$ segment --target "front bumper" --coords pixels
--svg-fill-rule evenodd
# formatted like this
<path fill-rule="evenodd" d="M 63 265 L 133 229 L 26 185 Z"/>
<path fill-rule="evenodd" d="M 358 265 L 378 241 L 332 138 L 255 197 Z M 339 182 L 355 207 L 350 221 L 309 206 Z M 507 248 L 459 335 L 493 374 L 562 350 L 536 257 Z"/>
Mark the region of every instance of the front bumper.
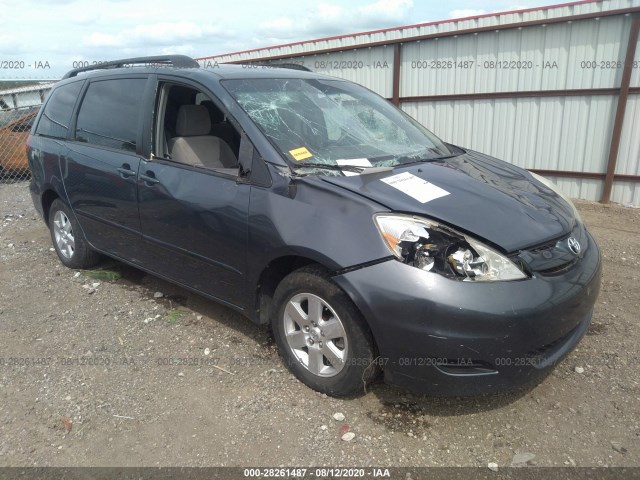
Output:
<path fill-rule="evenodd" d="M 600 286 L 601 268 L 599 248 L 588 232 L 588 245 L 583 257 L 569 270 L 558 276 L 538 276 L 522 281 L 476 283 L 455 281 L 391 260 L 336 276 L 333 280 L 349 294 L 368 322 L 378 346 L 386 382 L 435 395 L 473 395 L 511 388 L 537 381 L 547 375 L 578 343 L 588 328 Z"/>

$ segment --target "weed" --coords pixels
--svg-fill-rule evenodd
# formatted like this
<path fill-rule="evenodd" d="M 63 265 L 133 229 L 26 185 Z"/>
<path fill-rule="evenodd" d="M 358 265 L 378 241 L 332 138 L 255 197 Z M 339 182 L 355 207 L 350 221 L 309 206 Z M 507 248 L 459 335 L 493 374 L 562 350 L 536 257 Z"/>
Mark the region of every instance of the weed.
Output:
<path fill-rule="evenodd" d="M 118 272 L 112 270 L 100 269 L 95 270 L 91 270 L 83 271 L 82 273 L 89 278 L 97 280 L 114 282 L 120 279 L 122 275 Z"/>
<path fill-rule="evenodd" d="M 179 309 L 173 309 L 168 312 L 167 313 L 164 318 L 168 323 L 174 324 L 183 316 L 185 312 L 183 310 Z"/>

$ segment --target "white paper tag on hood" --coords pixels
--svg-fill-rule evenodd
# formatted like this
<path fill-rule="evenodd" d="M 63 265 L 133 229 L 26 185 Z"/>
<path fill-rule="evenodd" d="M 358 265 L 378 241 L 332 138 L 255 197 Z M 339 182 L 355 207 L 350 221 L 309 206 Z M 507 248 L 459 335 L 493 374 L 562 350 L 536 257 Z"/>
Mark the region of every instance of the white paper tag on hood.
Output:
<path fill-rule="evenodd" d="M 371 162 L 366 158 L 356 158 L 352 159 L 342 159 L 336 160 L 336 163 L 341 166 L 345 166 L 368 167 L 372 167 Z M 344 176 L 352 176 L 359 175 L 359 173 L 343 170 Z"/>
<path fill-rule="evenodd" d="M 435 199 L 443 197 L 451 193 L 439 187 L 408 172 L 405 172 L 380 180 L 385 183 L 422 203 L 426 203 Z"/>

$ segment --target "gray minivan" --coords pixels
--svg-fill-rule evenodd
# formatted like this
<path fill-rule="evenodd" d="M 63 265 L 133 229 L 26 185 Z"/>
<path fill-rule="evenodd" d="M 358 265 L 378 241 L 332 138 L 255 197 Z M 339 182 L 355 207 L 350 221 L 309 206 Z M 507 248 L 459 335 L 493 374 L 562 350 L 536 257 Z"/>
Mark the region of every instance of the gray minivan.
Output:
<path fill-rule="evenodd" d="M 444 142 L 386 100 L 355 83 L 299 70 L 225 64 L 208 70 L 184 55 L 122 60 L 71 71 L 52 90 L 34 123 L 27 147 L 33 201 L 51 230 L 52 242 L 62 263 L 71 268 L 91 268 L 104 254 L 175 283 L 235 309 L 256 323 L 269 324 L 287 368 L 309 387 L 333 396 L 353 395 L 383 372 L 386 382 L 435 394 L 464 395 L 493 391 L 538 381 L 572 350 L 587 330 L 600 285 L 600 251 L 570 200 L 544 178 L 494 158 Z"/>

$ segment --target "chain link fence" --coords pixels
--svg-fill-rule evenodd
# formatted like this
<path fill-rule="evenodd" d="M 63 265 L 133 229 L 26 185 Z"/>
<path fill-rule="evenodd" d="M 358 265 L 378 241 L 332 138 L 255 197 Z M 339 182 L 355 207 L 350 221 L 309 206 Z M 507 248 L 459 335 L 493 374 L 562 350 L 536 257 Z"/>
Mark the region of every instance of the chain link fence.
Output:
<path fill-rule="evenodd" d="M 32 126 L 34 120 L 40 106 L 36 106 L 4 109 L 0 111 L 0 181 L 4 182 L 25 180 L 31 177 L 27 161 L 26 150 L 26 141 Z"/>

